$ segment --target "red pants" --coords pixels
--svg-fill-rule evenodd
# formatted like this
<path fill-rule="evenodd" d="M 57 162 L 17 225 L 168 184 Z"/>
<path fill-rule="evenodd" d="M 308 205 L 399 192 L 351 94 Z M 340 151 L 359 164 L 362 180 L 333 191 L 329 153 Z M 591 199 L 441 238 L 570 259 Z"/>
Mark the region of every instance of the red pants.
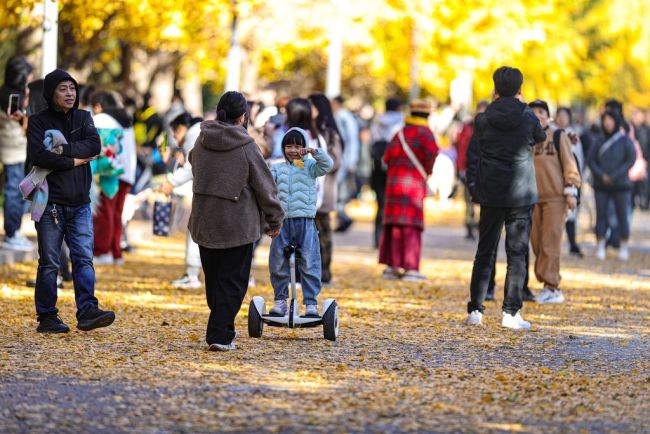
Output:
<path fill-rule="evenodd" d="M 126 197 L 131 188 L 130 184 L 120 181 L 118 191 L 114 197 L 110 199 L 102 193 L 100 193 L 100 202 L 96 214 L 93 218 L 94 232 L 94 256 L 112 253 L 114 259 L 118 259 L 122 257 L 121 245 L 120 244 L 123 230 L 122 223 L 122 213 Z"/>
<path fill-rule="evenodd" d="M 398 268 L 402 268 L 408 271 L 410 270 L 419 271 L 422 242 L 422 230 L 418 228 L 410 226 L 384 225 L 380 243 L 380 253 L 379 262 L 388 266 Z"/>

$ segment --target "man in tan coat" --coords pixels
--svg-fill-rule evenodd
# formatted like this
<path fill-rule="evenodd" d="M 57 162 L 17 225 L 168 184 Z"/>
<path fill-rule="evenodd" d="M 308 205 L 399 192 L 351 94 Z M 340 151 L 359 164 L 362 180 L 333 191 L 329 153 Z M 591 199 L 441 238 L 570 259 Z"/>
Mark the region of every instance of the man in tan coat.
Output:
<path fill-rule="evenodd" d="M 529 104 L 546 132 L 546 141 L 535 144 L 533 151 L 539 201 L 534 210 L 531 243 L 535 257 L 535 272 L 537 279 L 545 286 L 536 298 L 536 303 L 563 303 L 564 297 L 559 287 L 561 279 L 560 272 L 561 243 L 568 210 L 576 209 L 578 190 L 581 181 L 579 169 L 572 151 L 571 139 L 564 130 L 554 130 L 550 125 L 550 112 L 546 102 L 537 99 Z"/>

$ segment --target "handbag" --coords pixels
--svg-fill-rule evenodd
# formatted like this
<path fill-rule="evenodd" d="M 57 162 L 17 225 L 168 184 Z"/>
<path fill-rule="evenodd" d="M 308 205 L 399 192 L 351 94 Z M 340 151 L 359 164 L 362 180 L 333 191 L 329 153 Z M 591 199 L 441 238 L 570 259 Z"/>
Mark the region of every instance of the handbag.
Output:
<path fill-rule="evenodd" d="M 401 143 L 402 148 L 411 162 L 415 167 L 425 181 L 426 188 L 426 192 L 427 196 L 434 196 L 434 191 L 430 184 L 431 180 L 420 161 L 417 158 L 410 147 L 407 143 L 403 134 L 403 130 L 398 131 L 398 137 Z"/>
<path fill-rule="evenodd" d="M 647 176 L 647 168 L 648 164 L 646 160 L 644 159 L 642 151 L 638 141 L 634 140 L 633 142 L 635 146 L 636 158 L 633 166 L 629 169 L 628 176 L 632 182 L 639 182 L 645 180 Z"/>

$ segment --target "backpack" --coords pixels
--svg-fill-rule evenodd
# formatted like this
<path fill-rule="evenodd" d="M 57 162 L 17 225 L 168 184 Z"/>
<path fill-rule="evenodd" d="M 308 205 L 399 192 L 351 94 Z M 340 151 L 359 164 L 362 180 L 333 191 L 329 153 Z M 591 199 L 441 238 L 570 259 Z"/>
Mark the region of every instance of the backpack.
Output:
<path fill-rule="evenodd" d="M 562 132 L 564 132 L 564 129 L 558 129 L 554 131 L 553 138 L 553 143 L 557 153 L 559 159 L 562 164 L 560 153 L 560 140 Z M 580 173 L 580 165 L 577 156 L 572 152 L 577 168 Z M 578 193 L 576 197 L 578 204 L 580 204 L 581 194 L 581 188 L 578 188 Z"/>

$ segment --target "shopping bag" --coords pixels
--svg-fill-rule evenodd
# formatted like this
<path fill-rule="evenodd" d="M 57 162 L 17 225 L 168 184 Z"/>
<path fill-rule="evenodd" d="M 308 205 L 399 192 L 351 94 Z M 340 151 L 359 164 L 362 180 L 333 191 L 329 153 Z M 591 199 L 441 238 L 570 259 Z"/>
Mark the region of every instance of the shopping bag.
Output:
<path fill-rule="evenodd" d="M 171 225 L 172 211 L 172 203 L 169 201 L 154 201 L 153 222 L 153 234 L 159 236 L 169 236 L 170 232 Z"/>

